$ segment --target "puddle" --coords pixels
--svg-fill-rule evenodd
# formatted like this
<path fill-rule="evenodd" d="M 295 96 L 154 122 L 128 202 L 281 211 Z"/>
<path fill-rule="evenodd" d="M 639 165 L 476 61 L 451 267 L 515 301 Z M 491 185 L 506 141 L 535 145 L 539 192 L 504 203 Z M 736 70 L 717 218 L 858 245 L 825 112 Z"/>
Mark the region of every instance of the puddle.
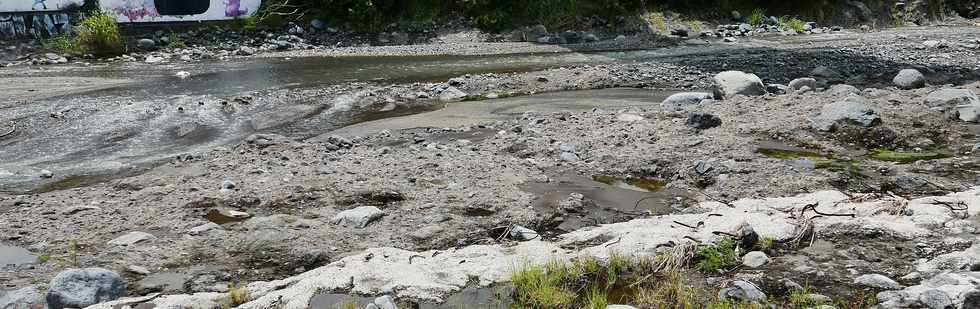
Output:
<path fill-rule="evenodd" d="M 543 183 L 528 183 L 522 186 L 521 190 L 537 195 L 532 206 L 541 213 L 558 215 L 553 220 L 552 226 L 546 227 L 547 232 L 541 232 L 547 237 L 588 226 L 626 221 L 639 217 L 654 214 L 658 215 L 671 213 L 682 207 L 682 202 L 687 194 L 669 189 L 663 189 L 665 183 L 653 180 L 628 180 L 601 175 L 597 179 L 571 174 L 552 177 L 553 182 Z M 573 192 L 583 195 L 581 210 L 562 209 Z"/>
<path fill-rule="evenodd" d="M 11 266 L 18 266 L 28 264 L 32 264 L 37 262 L 37 257 L 33 255 L 26 249 L 19 247 L 0 245 L 0 267 Z"/>
<path fill-rule="evenodd" d="M 505 286 L 499 287 L 468 287 L 450 296 L 442 303 L 419 303 L 409 308 L 428 309 L 458 309 L 462 308 L 487 309 L 508 309 L 513 307 L 513 300 L 509 294 L 511 289 Z M 338 293 L 321 293 L 316 295 L 311 299 L 308 308 L 313 309 L 337 309 L 362 308 L 373 303 L 374 297 L 368 297 Z"/>
<path fill-rule="evenodd" d="M 636 178 L 620 178 L 612 176 L 597 175 L 592 178 L 595 181 L 620 188 L 642 192 L 654 192 L 663 188 L 667 183 L 664 181 L 656 179 Z"/>

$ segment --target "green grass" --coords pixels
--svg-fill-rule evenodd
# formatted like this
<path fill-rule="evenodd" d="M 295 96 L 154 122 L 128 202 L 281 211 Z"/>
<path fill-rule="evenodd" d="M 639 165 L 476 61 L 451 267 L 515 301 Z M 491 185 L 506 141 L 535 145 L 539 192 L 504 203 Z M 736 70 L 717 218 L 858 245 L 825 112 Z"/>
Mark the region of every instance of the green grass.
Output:
<path fill-rule="evenodd" d="M 795 17 L 783 16 L 779 20 L 780 27 L 786 29 L 791 29 L 799 33 L 803 33 L 803 29 L 806 24 L 803 20 Z"/>
<path fill-rule="evenodd" d="M 936 152 L 901 152 L 884 149 L 874 149 L 871 154 L 872 158 L 883 161 L 894 162 L 904 164 L 913 163 L 918 161 L 939 159 L 948 157 L 947 155 Z"/>
<path fill-rule="evenodd" d="M 169 35 L 169 40 L 168 47 L 173 48 L 185 48 L 187 47 L 185 43 L 176 33 L 171 31 Z"/>
<path fill-rule="evenodd" d="M 81 20 L 75 29 L 74 33 L 58 36 L 48 40 L 43 44 L 47 48 L 64 53 L 77 54 L 90 54 L 98 56 L 115 56 L 125 53 L 126 48 L 114 17 L 111 13 L 100 11 L 95 11 Z"/>
<path fill-rule="evenodd" d="M 740 257 L 735 240 L 727 238 L 712 245 L 700 247 L 696 254 L 696 259 L 695 268 L 700 271 L 709 274 L 715 274 L 719 272 L 728 270 L 738 265 Z"/>
<path fill-rule="evenodd" d="M 755 8 L 751 13 L 746 19 L 747 23 L 754 26 L 758 26 L 764 24 L 768 18 L 765 10 L 761 8 Z"/>
<path fill-rule="evenodd" d="M 37 259 L 39 264 L 44 264 L 51 260 L 51 256 L 48 254 L 41 254 L 43 255 L 39 255 Z"/>
<path fill-rule="evenodd" d="M 240 286 L 237 284 L 232 284 L 229 288 L 227 297 L 221 305 L 222 308 L 234 308 L 246 303 L 253 299 L 250 293 L 245 288 Z"/>

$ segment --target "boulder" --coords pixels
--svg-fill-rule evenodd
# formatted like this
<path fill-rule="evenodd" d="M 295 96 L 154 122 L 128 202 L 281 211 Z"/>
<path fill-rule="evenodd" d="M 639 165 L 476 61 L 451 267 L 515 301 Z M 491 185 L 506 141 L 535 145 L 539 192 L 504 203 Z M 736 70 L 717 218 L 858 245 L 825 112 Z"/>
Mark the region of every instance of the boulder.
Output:
<path fill-rule="evenodd" d="M 804 87 L 808 87 L 811 89 L 817 89 L 817 81 L 812 78 L 798 78 L 791 81 L 788 85 L 789 89 L 798 90 Z"/>
<path fill-rule="evenodd" d="M 154 40 L 146 38 L 142 38 L 144 39 L 139 39 L 137 42 L 137 47 L 140 49 L 148 51 L 156 50 L 158 46 L 157 47 L 157 43 Z"/>
<path fill-rule="evenodd" d="M 926 85 L 926 81 L 924 75 L 917 70 L 913 69 L 902 69 L 893 79 L 893 83 L 901 89 L 915 89 L 924 87 Z"/>
<path fill-rule="evenodd" d="M 902 287 L 899 283 L 883 275 L 877 274 L 867 274 L 858 277 L 854 279 L 854 284 L 875 288 L 880 289 L 888 290 L 892 290 L 901 289 Z"/>
<path fill-rule="evenodd" d="M 931 108 L 948 112 L 955 112 L 955 116 L 963 121 L 974 122 L 980 122 L 980 98 L 976 94 L 969 90 L 961 89 L 954 89 L 949 88 L 937 90 L 931 93 L 925 98 L 925 104 Z"/>
<path fill-rule="evenodd" d="M 50 283 L 47 294 L 45 298 L 50 309 L 77 308 L 83 308 L 100 303 L 114 300 L 126 295 L 126 284 L 118 274 L 109 270 L 101 268 L 87 268 L 83 269 L 71 269 L 60 272 Z"/>
<path fill-rule="evenodd" d="M 0 309 L 19 309 L 40 308 L 44 308 L 44 297 L 38 289 L 38 288 L 32 285 L 11 291 L 0 291 Z"/>
<path fill-rule="evenodd" d="M 677 106 L 698 104 L 704 100 L 710 100 L 714 98 L 714 94 L 703 92 L 682 92 L 671 95 L 665 99 L 662 103 L 664 105 Z"/>
<path fill-rule="evenodd" d="M 720 99 L 729 98 L 736 95 L 743 95 L 750 96 L 766 94 L 766 87 L 760 78 L 754 74 L 737 71 L 725 71 L 714 76 L 713 81 L 714 93 L 715 97 Z"/>
<path fill-rule="evenodd" d="M 865 99 L 855 96 L 851 96 L 842 101 L 825 105 L 821 110 L 820 114 L 812 122 L 814 128 L 821 131 L 829 131 L 833 130 L 836 124 L 841 121 L 847 121 L 855 123 L 868 128 L 881 122 L 878 110 L 867 104 Z"/>
<path fill-rule="evenodd" d="M 457 101 L 465 97 L 466 97 L 466 93 L 462 91 L 455 87 L 449 86 L 441 91 L 438 97 L 439 101 L 448 102 Z"/>
<path fill-rule="evenodd" d="M 742 264 L 747 267 L 754 268 L 761 267 L 769 262 L 769 257 L 764 253 L 760 251 L 753 251 L 746 254 L 742 257 Z"/>
<path fill-rule="evenodd" d="M 397 306 L 391 297 L 387 295 L 379 297 L 378 297 L 374 299 L 374 301 L 373 305 L 377 306 L 377 308 L 382 309 L 395 309 L 399 308 Z"/>
<path fill-rule="evenodd" d="M 719 291 L 718 298 L 723 300 L 726 299 L 732 299 L 746 301 L 762 301 L 766 300 L 766 295 L 755 285 L 747 281 L 740 280 L 736 280 L 729 283 L 726 288 Z"/>
<path fill-rule="evenodd" d="M 335 224 L 338 224 L 347 226 L 351 226 L 355 228 L 365 228 L 371 222 L 385 215 L 385 213 L 377 207 L 371 206 L 362 206 L 352 209 L 343 211 L 334 216 L 331 221 Z"/>
<path fill-rule="evenodd" d="M 535 231 L 525 227 L 521 226 L 514 226 L 510 232 L 510 237 L 513 239 L 523 241 L 527 241 L 535 239 L 539 237 L 539 234 Z"/>

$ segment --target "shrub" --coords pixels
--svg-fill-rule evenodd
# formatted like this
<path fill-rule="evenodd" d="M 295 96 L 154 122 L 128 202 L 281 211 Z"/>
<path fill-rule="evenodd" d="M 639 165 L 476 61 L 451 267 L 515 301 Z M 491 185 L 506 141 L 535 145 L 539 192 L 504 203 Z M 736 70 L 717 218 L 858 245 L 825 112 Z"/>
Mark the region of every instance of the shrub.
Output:
<path fill-rule="evenodd" d="M 766 20 L 768 18 L 764 9 L 760 8 L 755 8 L 752 12 L 746 19 L 747 23 L 754 26 L 762 25 Z"/>
<path fill-rule="evenodd" d="M 121 54 L 125 52 L 125 46 L 117 24 L 112 14 L 102 11 L 96 11 L 87 17 L 81 20 L 73 34 L 66 34 L 54 37 L 48 40 L 43 44 L 45 48 L 55 50 L 63 53 L 78 54 L 88 53 L 99 56 L 113 56 Z"/>
<path fill-rule="evenodd" d="M 96 11 L 82 20 L 77 28 L 75 37 L 77 45 L 84 52 L 100 56 L 112 56 L 121 54 L 125 52 L 125 46 L 117 24 L 113 15 L 104 11 Z"/>
<path fill-rule="evenodd" d="M 697 262 L 694 268 L 706 273 L 715 273 L 721 270 L 727 270 L 739 264 L 739 255 L 735 240 L 730 239 L 726 239 L 717 243 L 713 246 L 707 246 L 700 248 L 696 254 Z"/>
<path fill-rule="evenodd" d="M 791 29 L 801 34 L 806 23 L 800 19 L 795 17 L 791 17 L 783 16 L 780 20 L 780 26 L 785 29 Z"/>

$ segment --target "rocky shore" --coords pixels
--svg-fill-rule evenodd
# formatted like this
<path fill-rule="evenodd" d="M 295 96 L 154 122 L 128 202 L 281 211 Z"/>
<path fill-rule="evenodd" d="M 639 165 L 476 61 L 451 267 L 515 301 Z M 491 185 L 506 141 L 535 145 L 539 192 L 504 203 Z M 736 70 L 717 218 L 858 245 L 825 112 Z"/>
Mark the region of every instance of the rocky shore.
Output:
<path fill-rule="evenodd" d="M 403 84 L 344 84 L 332 90 L 276 90 L 225 101 L 243 111 L 294 101 L 299 92 L 317 98 L 316 108 L 300 111 L 308 125 L 271 126 L 232 145 L 195 150 L 137 175 L 64 190 L 0 194 L 0 234 L 12 253 L 33 257 L 2 268 L 0 308 L 46 303 L 51 307 L 136 308 L 142 306 L 210 308 L 231 302 L 243 308 L 305 308 L 324 292 L 381 297 L 376 305 L 442 301 L 465 288 L 505 284 L 519 263 L 539 264 L 588 256 L 607 262 L 614 252 L 648 258 L 666 254 L 686 254 L 735 235 L 753 234 L 777 245 L 762 249 L 752 242 L 739 257 L 741 266 L 718 273 L 698 273 L 690 277 L 719 298 L 761 303 L 787 298 L 796 287 L 832 301 L 876 294 L 877 305 L 887 308 L 967 308 L 978 305 L 975 238 L 980 160 L 978 28 L 908 28 L 872 34 L 853 32 L 764 40 L 687 39 L 666 50 L 677 53 L 659 57 L 656 50 L 634 62 L 577 65 L 530 72 L 463 75 L 440 82 Z M 320 111 L 384 110 L 390 108 L 439 106 L 444 110 L 480 111 L 487 106 L 500 106 L 485 119 L 462 119 L 436 111 L 401 118 L 360 119 L 357 129 L 308 134 Z M 352 50 L 356 53 L 447 52 L 436 46 L 292 50 L 267 56 L 336 56 Z M 547 98 L 536 93 L 626 86 L 654 88 L 646 98 L 633 92 L 579 92 L 538 105 L 518 100 Z M 6 77 L 37 74 L 24 65 L 7 68 Z M 34 125 L 57 127 L 61 119 L 38 114 Z M 6 148 L 26 140 L 0 138 Z M 183 61 L 151 52 L 165 63 Z M 36 177 L 59 177 L 57 169 Z M 534 45 L 543 50 L 569 46 Z"/>

